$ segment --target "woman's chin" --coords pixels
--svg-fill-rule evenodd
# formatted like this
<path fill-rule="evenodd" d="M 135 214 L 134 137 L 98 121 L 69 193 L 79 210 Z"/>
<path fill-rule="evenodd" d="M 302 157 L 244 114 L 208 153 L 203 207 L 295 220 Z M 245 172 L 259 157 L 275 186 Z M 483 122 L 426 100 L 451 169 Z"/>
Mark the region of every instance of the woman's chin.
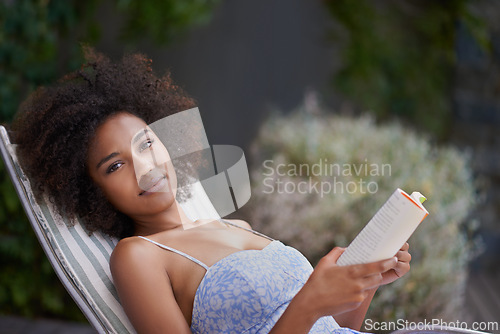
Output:
<path fill-rule="evenodd" d="M 157 214 L 170 209 L 176 202 L 176 198 L 174 194 L 170 189 L 168 191 L 146 192 L 139 196 L 140 200 L 139 203 L 140 207 L 136 207 L 135 213 L 131 213 L 130 207 L 125 211 L 129 211 L 129 216 L 140 215 L 152 215 Z"/>
<path fill-rule="evenodd" d="M 169 188 L 169 191 L 165 191 L 157 192 L 153 193 L 149 198 L 148 202 L 151 202 L 161 206 L 166 208 L 167 209 L 176 202 L 176 198 L 175 193 L 173 193 Z"/>

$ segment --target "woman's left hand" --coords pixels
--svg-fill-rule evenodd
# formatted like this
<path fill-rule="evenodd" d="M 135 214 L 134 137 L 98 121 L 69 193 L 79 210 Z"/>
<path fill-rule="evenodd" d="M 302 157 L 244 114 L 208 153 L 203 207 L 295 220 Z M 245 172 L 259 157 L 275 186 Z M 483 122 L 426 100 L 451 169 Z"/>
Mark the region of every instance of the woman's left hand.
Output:
<path fill-rule="evenodd" d="M 397 252 L 396 256 L 398 261 L 395 267 L 383 273 L 382 274 L 382 281 L 381 285 L 389 284 L 393 282 L 407 273 L 410 269 L 411 254 L 408 252 L 409 244 L 405 243 L 401 249 Z"/>

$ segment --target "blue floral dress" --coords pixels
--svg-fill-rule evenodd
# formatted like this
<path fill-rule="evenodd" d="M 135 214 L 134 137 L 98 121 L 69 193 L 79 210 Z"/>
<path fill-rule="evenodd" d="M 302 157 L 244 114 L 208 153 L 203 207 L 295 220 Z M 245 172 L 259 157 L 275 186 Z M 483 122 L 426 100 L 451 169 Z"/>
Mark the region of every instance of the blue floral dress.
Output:
<path fill-rule="evenodd" d="M 263 250 L 244 250 L 233 253 L 209 267 L 200 261 L 184 253 L 146 238 L 140 237 L 162 247 L 186 257 L 204 267 L 207 271 L 196 292 L 193 307 L 191 329 L 192 333 L 249 333 L 268 333 L 279 319 L 293 298 L 306 282 L 313 270 L 311 264 L 299 251 L 280 242 L 252 230 L 247 230 L 272 240 Z M 309 333 L 359 333 L 347 328 L 341 328 L 330 315 L 319 319 L 311 329 Z M 227 224 L 243 228 L 228 221 L 222 221 Z"/>

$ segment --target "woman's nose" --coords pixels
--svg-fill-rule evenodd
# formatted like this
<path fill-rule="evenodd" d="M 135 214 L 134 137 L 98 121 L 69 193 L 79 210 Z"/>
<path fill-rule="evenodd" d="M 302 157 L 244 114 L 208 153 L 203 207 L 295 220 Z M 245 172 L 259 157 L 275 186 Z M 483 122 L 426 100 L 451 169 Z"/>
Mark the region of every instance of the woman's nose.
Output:
<path fill-rule="evenodd" d="M 155 163 L 153 158 L 149 156 L 143 155 L 134 155 L 133 159 L 134 169 L 137 181 L 139 182 L 140 178 L 155 168 Z"/>

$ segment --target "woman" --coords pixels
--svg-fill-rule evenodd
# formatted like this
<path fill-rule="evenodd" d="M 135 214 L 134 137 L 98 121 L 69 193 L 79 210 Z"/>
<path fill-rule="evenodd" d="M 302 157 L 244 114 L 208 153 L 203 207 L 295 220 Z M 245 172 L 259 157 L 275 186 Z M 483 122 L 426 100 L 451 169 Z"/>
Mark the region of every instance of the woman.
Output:
<path fill-rule="evenodd" d="M 116 64 L 87 48 L 86 53 L 87 63 L 81 70 L 65 77 L 56 86 L 39 89 L 23 104 L 13 127 L 21 163 L 35 183 L 35 189 L 48 194 L 61 212 L 71 216 L 80 216 L 89 232 L 98 230 L 122 238 L 113 252 L 110 263 L 114 281 L 122 304 L 134 327 L 141 333 L 309 333 L 350 331 L 347 327 L 359 330 L 376 289 L 397 279 L 409 271 L 410 256 L 407 243 L 394 258 L 368 264 L 340 267 L 335 264 L 343 249 L 335 248 L 322 259 L 314 270 L 298 251 L 251 229 L 248 223 L 240 220 L 191 221 L 182 210 L 177 193 L 178 175 L 171 164 L 168 152 L 147 125 L 156 120 L 194 106 L 194 102 L 172 83 L 170 77 L 156 78 L 151 70 L 150 61 L 141 56 L 128 56 Z M 155 162 L 143 157 L 154 151 Z"/>

